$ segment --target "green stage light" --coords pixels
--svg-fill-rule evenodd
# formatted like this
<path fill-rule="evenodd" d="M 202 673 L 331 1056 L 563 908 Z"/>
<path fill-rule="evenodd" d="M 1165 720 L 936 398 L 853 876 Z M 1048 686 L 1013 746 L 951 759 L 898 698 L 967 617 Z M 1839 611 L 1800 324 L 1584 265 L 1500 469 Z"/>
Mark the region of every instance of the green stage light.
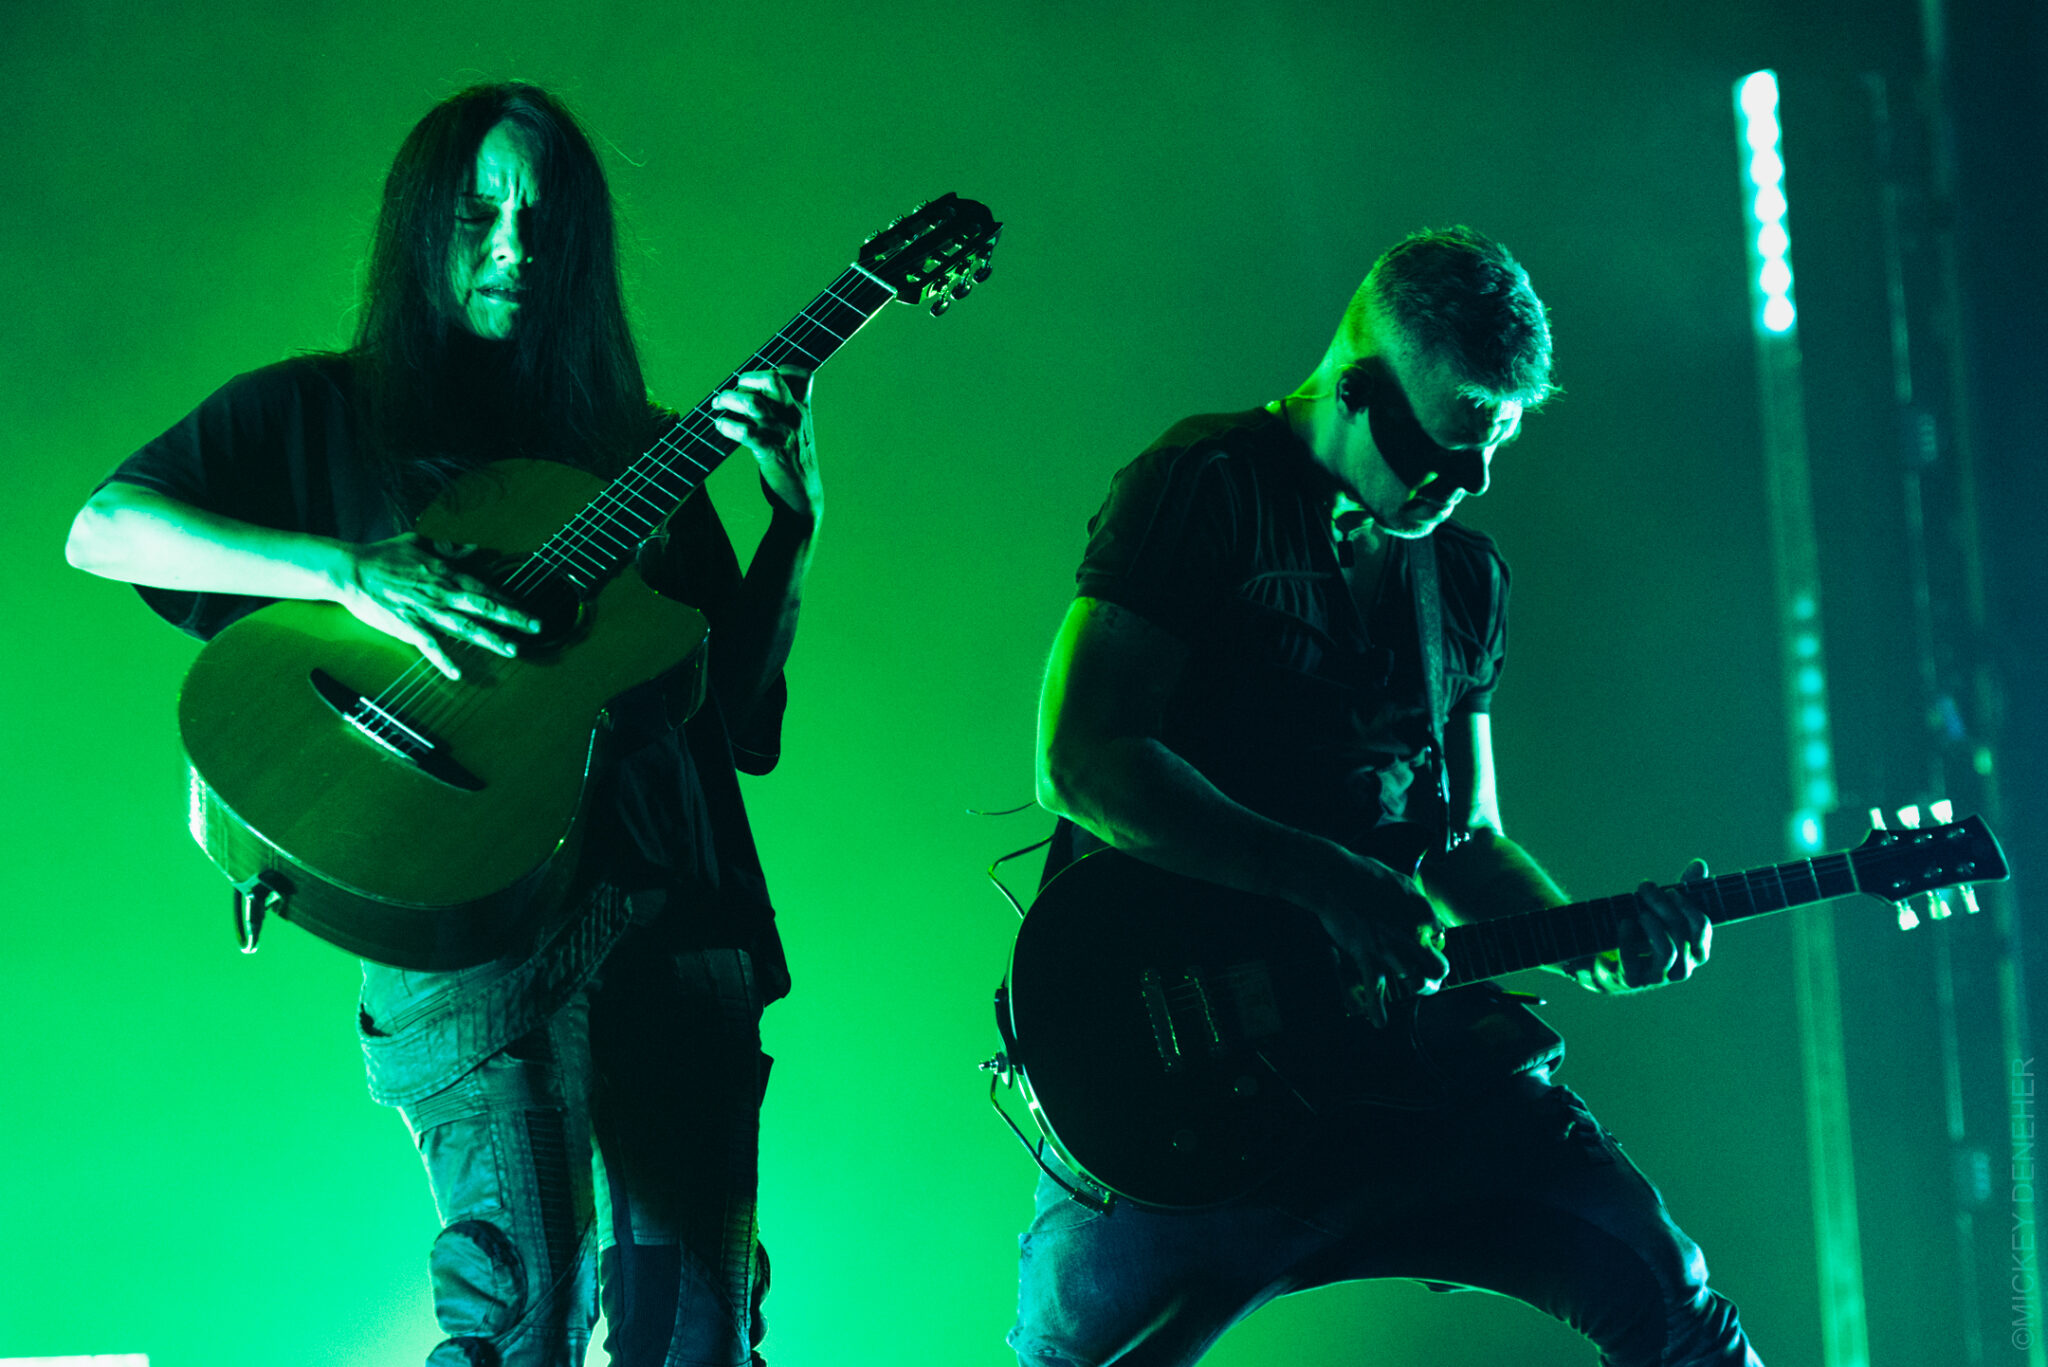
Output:
<path fill-rule="evenodd" d="M 1783 189 L 1785 170 L 1780 143 L 1781 129 L 1777 115 L 1778 89 L 1775 74 L 1767 70 L 1751 74 L 1738 85 L 1738 107 L 1743 123 L 1743 138 L 1750 151 L 1745 173 L 1752 192 L 1749 209 L 1756 228 L 1753 243 L 1753 292 L 1757 298 L 1759 327 L 1772 334 L 1788 334 L 1797 320 L 1792 297 L 1793 278 L 1789 260 L 1790 242 L 1785 220 L 1789 206 Z"/>

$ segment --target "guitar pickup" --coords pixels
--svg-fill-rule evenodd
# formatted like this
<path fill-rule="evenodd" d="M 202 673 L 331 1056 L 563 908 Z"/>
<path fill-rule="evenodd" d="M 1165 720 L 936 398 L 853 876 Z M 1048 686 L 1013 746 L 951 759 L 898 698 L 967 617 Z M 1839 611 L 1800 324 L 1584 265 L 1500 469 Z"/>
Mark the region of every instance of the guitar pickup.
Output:
<path fill-rule="evenodd" d="M 1170 981 L 1155 969 L 1145 969 L 1140 976 L 1140 990 L 1156 1049 L 1167 1072 L 1175 1071 L 1186 1061 L 1176 1009 L 1184 1016 L 1193 1015 L 1200 1045 L 1211 1055 L 1221 1056 L 1228 1050 L 1211 999 L 1210 987 L 1199 968 L 1188 968 L 1174 975 Z"/>
<path fill-rule="evenodd" d="M 1157 970 L 1148 968 L 1141 973 L 1140 988 L 1155 1046 L 1166 1070 L 1170 1073 L 1178 1069 L 1183 1062 L 1169 1004 L 1161 976 Z"/>

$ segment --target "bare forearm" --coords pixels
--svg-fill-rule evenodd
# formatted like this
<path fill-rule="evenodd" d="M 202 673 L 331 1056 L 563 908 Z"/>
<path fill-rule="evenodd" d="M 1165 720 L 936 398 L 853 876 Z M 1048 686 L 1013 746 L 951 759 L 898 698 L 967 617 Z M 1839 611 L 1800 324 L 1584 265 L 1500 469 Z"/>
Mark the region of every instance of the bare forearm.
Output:
<path fill-rule="evenodd" d="M 1172 693 L 1188 653 L 1179 639 L 1115 603 L 1082 596 L 1070 606 L 1050 658 L 1041 697 L 1038 790 L 1041 803 L 1124 851 L 1166 869 L 1240 891 L 1283 899 L 1312 913 L 1368 984 L 1401 980 L 1430 991 L 1448 969 L 1440 951 L 1437 912 L 1410 879 L 1337 843 L 1254 812 L 1224 793 L 1161 739 Z"/>
<path fill-rule="evenodd" d="M 135 486 L 116 482 L 100 490 L 76 516 L 66 543 L 66 559 L 76 568 L 108 578 L 166 588 L 280 598 L 335 599 L 347 559 L 347 548 L 333 539 L 276 530 L 225 517 Z"/>
<path fill-rule="evenodd" d="M 813 553 L 816 520 L 778 506 L 746 572 L 735 611 L 724 638 L 712 652 L 714 676 L 734 729 L 743 732 L 790 655 L 801 607 L 803 582 Z"/>
<path fill-rule="evenodd" d="M 285 532 L 224 517 L 135 486 L 116 482 L 98 491 L 76 517 L 65 549 L 71 565 L 103 576 L 156 587 L 265 597 L 335 601 L 364 623 L 412 646 L 451 679 L 461 677 L 461 667 L 449 651 L 459 641 L 509 658 L 539 623 L 501 599 L 497 589 L 465 572 L 432 543 L 410 533 L 375 543 L 353 544 L 321 536 Z"/>
<path fill-rule="evenodd" d="M 1522 846 L 1495 830 L 1482 828 L 1451 852 L 1431 857 L 1422 868 L 1422 880 L 1427 891 L 1460 921 L 1471 922 L 1565 904 L 1570 897 Z"/>
<path fill-rule="evenodd" d="M 1085 759 L 1069 756 L 1043 765 L 1038 794 L 1041 804 L 1123 851 L 1166 869 L 1246 892 L 1306 903 L 1320 898 L 1311 888 L 1342 877 L 1337 868 L 1352 858 L 1335 843 L 1260 815 L 1234 801 L 1166 745 L 1148 737 L 1127 737 L 1092 746 Z"/>

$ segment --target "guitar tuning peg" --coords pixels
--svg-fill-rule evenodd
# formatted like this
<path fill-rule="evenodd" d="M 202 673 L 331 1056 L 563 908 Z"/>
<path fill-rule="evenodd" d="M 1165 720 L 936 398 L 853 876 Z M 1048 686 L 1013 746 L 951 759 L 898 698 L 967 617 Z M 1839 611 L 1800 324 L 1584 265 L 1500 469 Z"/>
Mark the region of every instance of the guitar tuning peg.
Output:
<path fill-rule="evenodd" d="M 1874 807 L 1869 810 L 1869 819 L 1874 829 L 1881 830 L 1888 829 L 1885 814 L 1881 808 Z"/>
<path fill-rule="evenodd" d="M 1932 920 L 1946 920 L 1952 915 L 1952 908 L 1940 891 L 1931 891 L 1926 894 L 1926 903 L 1928 918 Z"/>
<path fill-rule="evenodd" d="M 992 273 L 992 266 L 983 263 L 973 274 L 973 279 L 975 283 L 985 282 Z"/>
<path fill-rule="evenodd" d="M 1948 799 L 1940 799 L 1929 803 L 1929 813 L 1937 823 L 1948 824 L 1953 820 L 1953 802 Z"/>
<path fill-rule="evenodd" d="M 1980 912 L 1980 905 L 1976 896 L 1973 885 L 1964 884 L 1959 886 L 1957 890 L 1963 902 L 1966 914 L 1974 914 Z"/>
<path fill-rule="evenodd" d="M 1909 805 L 1898 810 L 1896 814 L 1899 825 L 1903 828 L 1910 829 L 1918 829 L 1921 824 L 1921 815 L 1920 808 L 1916 805 Z"/>
<path fill-rule="evenodd" d="M 1897 910 L 1899 930 L 1909 931 L 1917 927 L 1920 923 L 1918 915 L 1906 900 L 1900 900 L 1894 904 Z"/>
<path fill-rule="evenodd" d="M 952 302 L 951 298 L 942 295 L 931 303 L 930 312 L 933 317 L 939 317 L 946 311 Z"/>

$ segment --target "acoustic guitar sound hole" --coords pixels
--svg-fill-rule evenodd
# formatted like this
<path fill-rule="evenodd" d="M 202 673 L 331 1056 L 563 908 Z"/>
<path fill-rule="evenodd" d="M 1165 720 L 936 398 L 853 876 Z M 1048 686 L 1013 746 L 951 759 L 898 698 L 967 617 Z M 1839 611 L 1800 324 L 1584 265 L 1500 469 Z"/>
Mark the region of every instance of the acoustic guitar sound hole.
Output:
<path fill-rule="evenodd" d="M 588 605 L 573 585 L 560 575 L 549 575 L 530 587 L 515 589 L 509 586 L 527 560 L 523 558 L 481 549 L 456 561 L 463 570 L 497 587 L 511 604 L 541 620 L 541 629 L 530 637 L 520 636 L 519 658 L 530 660 L 551 658 L 588 635 Z"/>

